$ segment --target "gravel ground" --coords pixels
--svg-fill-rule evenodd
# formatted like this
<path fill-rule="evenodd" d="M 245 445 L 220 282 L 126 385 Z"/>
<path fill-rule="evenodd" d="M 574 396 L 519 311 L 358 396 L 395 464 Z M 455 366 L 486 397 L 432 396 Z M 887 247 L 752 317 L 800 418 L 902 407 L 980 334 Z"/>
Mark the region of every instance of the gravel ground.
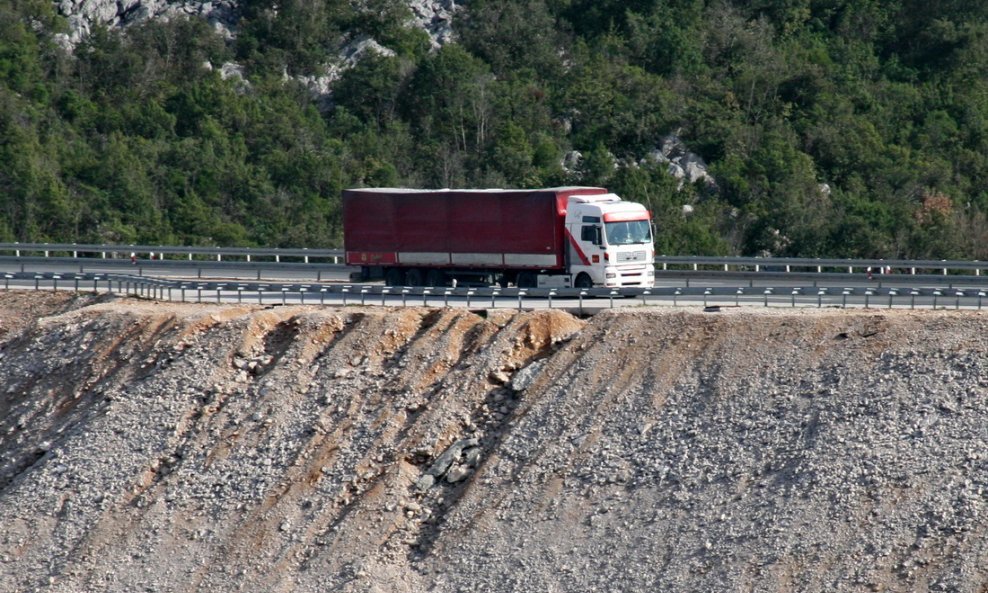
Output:
<path fill-rule="evenodd" d="M 183 305 L 11 291 L 0 300 L 0 591 L 292 591 L 413 592 L 504 591 L 988 591 L 988 317 L 973 312 L 915 311 L 629 309 L 581 320 L 560 312 Z"/>

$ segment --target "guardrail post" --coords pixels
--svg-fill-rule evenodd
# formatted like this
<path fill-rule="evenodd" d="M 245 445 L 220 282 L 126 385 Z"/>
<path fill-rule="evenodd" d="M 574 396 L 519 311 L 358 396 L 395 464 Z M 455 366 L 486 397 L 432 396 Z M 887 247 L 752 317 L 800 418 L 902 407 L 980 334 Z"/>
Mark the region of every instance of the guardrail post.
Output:
<path fill-rule="evenodd" d="M 548 307 L 551 311 L 552 307 L 552 300 L 554 295 L 555 297 L 555 290 L 550 290 L 548 294 Z"/>
<path fill-rule="evenodd" d="M 522 303 L 523 297 L 526 294 L 524 290 L 519 290 L 518 293 L 518 310 L 521 311 L 522 309 Z"/>
<path fill-rule="evenodd" d="M 405 307 L 406 305 L 407 294 L 411 291 L 406 287 L 401 290 L 402 298 L 402 306 Z"/>
<path fill-rule="evenodd" d="M 383 287 L 381 293 L 381 307 L 386 306 L 386 297 L 389 292 L 390 292 L 390 288 L 388 287 Z"/>
<path fill-rule="evenodd" d="M 915 290 L 911 290 L 910 293 L 911 300 L 910 303 L 910 309 L 915 309 L 915 298 L 919 293 L 919 292 Z"/>
<path fill-rule="evenodd" d="M 217 286 L 216 293 L 216 302 L 218 305 L 221 301 L 221 289 Z"/>
<path fill-rule="evenodd" d="M 186 301 L 185 296 L 186 287 L 182 285 L 181 290 L 181 302 L 183 303 Z"/>
<path fill-rule="evenodd" d="M 361 291 L 361 304 L 362 306 L 366 304 L 365 302 L 366 300 L 366 295 L 369 291 L 370 290 L 366 287 L 362 287 L 360 293 Z"/>
<path fill-rule="evenodd" d="M 57 275 L 52 277 L 53 286 L 52 290 L 53 292 L 57 292 L 57 285 L 59 277 Z"/>
<path fill-rule="evenodd" d="M 644 289 L 642 293 L 642 305 L 646 307 L 647 303 L 646 297 L 651 295 L 651 289 Z"/>
<path fill-rule="evenodd" d="M 471 298 L 474 293 L 474 291 L 469 289 L 467 291 L 467 298 L 466 305 L 468 310 L 470 309 L 471 305 Z M 550 309 L 551 307 L 551 293 L 550 295 Z"/>
<path fill-rule="evenodd" d="M 618 292 L 617 290 L 612 289 L 609 294 L 610 306 L 611 309 L 615 308 L 614 307 L 614 296 L 619 293 Z"/>
<path fill-rule="evenodd" d="M 680 289 L 676 288 L 674 291 L 673 296 L 673 300 L 674 306 L 678 306 L 678 297 L 682 294 Z"/>
<path fill-rule="evenodd" d="M 74 277 L 74 292 L 78 293 L 79 291 L 79 280 L 77 276 L 75 279 Z"/>
<path fill-rule="evenodd" d="M 889 301 L 888 308 L 892 310 L 893 304 L 893 298 L 897 295 L 897 291 L 894 289 L 890 289 L 889 292 Z"/>
<path fill-rule="evenodd" d="M 494 309 L 496 308 L 496 297 L 499 293 L 500 292 L 496 289 L 492 289 L 491 296 L 491 308 Z"/>
<path fill-rule="evenodd" d="M 986 293 L 982 290 L 979 290 L 978 295 L 978 307 L 977 305 L 979 312 L 982 308 L 982 300 Z"/>
<path fill-rule="evenodd" d="M 942 295 L 942 293 L 938 290 L 934 290 L 933 293 L 934 300 L 933 301 L 933 310 L 936 310 L 937 308 L 938 297 Z"/>

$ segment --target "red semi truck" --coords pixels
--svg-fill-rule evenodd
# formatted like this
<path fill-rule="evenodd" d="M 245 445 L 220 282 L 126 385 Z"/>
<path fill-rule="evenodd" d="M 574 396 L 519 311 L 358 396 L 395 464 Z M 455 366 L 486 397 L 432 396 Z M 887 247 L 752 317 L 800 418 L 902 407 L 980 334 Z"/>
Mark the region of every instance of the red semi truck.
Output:
<path fill-rule="evenodd" d="M 388 286 L 446 286 L 452 283 L 531 287 L 653 286 L 654 280 L 654 253 L 649 212 L 640 204 L 625 201 L 601 187 L 563 187 L 547 189 L 515 190 L 421 190 L 385 188 L 344 190 L 343 195 L 344 248 L 348 265 L 361 267 L 360 280 L 384 279 Z"/>

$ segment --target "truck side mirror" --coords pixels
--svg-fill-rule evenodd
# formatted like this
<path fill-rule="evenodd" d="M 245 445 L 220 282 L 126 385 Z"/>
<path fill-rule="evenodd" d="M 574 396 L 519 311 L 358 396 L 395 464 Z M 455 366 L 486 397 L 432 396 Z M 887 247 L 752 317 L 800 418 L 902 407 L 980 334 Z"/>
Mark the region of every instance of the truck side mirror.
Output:
<path fill-rule="evenodd" d="M 594 229 L 594 237 L 593 244 L 598 246 L 602 244 L 602 230 L 600 226 L 596 226 Z"/>

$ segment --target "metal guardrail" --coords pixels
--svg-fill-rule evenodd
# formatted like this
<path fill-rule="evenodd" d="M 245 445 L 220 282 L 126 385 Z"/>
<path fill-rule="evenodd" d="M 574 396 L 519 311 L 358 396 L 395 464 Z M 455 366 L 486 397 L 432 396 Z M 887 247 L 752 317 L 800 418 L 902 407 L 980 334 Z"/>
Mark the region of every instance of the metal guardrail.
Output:
<path fill-rule="evenodd" d="M 961 260 L 848 259 L 830 258 L 785 258 L 679 256 L 663 256 L 655 257 L 655 263 L 660 270 L 694 270 L 748 271 L 759 272 L 771 271 L 789 273 L 797 272 L 812 273 L 866 273 L 870 270 L 873 275 L 904 274 L 914 275 L 928 271 L 936 271 L 944 276 L 952 272 L 973 272 L 973 275 L 980 276 L 982 270 L 988 269 L 988 262 Z"/>
<path fill-rule="evenodd" d="M 796 286 L 758 287 L 685 287 L 561 289 L 391 287 L 379 285 L 261 282 L 169 280 L 122 274 L 65 273 L 2 273 L 3 289 L 10 289 L 12 282 L 28 282 L 36 290 L 72 290 L 79 292 L 112 293 L 125 296 L 182 302 L 229 302 L 267 304 L 301 304 L 423 306 L 461 306 L 472 309 L 505 308 L 531 309 L 560 307 L 581 314 L 627 305 L 669 304 L 714 307 L 749 305 L 803 307 L 837 307 L 862 306 L 866 308 L 921 307 L 982 309 L 988 288 L 886 287 L 871 286 L 841 287 Z M 566 299 L 577 302 L 575 306 L 559 305 Z"/>
<path fill-rule="evenodd" d="M 158 259 L 184 259 L 191 260 L 200 259 L 220 262 L 224 259 L 249 262 L 256 261 L 273 261 L 279 263 L 283 260 L 307 263 L 317 262 L 342 264 L 343 251 L 334 249 L 280 248 L 244 248 L 144 245 L 110 245 L 63 243 L 0 243 L 0 254 L 19 258 L 28 257 L 53 257 L 68 256 L 74 258 L 118 259 L 129 260 L 132 256 L 141 260 Z"/>
<path fill-rule="evenodd" d="M 221 261 L 228 260 L 249 262 L 262 261 L 343 264 L 344 251 L 337 249 L 208 247 L 145 245 L 110 245 L 63 243 L 0 243 L 0 256 L 29 257 L 53 257 L 65 255 L 75 258 L 129 259 L 133 253 L 139 259 L 149 259 L 152 253 L 156 258 Z M 762 271 L 825 273 L 866 273 L 869 268 L 876 276 L 889 267 L 897 273 L 916 274 L 933 271 L 940 274 L 965 273 L 980 276 L 982 270 L 988 270 L 988 262 L 959 260 L 846 259 L 836 258 L 789 258 L 681 256 L 660 255 L 655 258 L 655 264 L 660 271 L 683 270 L 707 270 L 764 272 Z"/>

